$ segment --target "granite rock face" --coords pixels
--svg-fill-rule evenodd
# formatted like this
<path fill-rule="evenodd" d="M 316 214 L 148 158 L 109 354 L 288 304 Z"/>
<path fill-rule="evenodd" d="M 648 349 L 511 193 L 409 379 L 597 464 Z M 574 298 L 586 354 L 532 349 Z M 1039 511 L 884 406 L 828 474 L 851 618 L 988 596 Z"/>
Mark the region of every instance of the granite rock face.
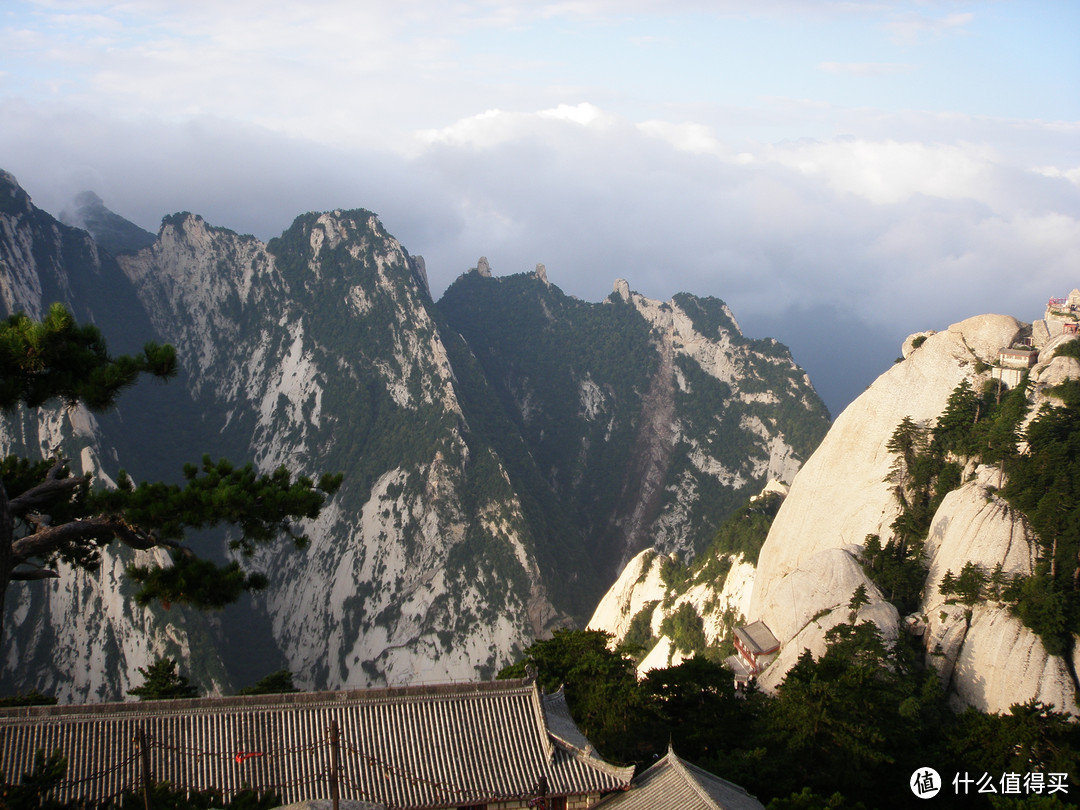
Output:
<path fill-rule="evenodd" d="M 287 543 L 261 551 L 247 567 L 268 574 L 270 589 L 212 616 L 134 605 L 120 575 L 126 560 L 108 558 L 89 581 L 73 571 L 7 599 L 8 654 L 0 668 L 0 686 L 10 691 L 46 688 L 66 700 L 121 699 L 139 667 L 168 654 L 206 691 L 229 691 L 286 666 L 305 689 L 489 678 L 537 637 L 587 618 L 620 564 L 651 544 L 667 552 L 706 544 L 717 523 L 772 472 L 788 479 L 828 426 L 824 406 L 783 345 L 744 337 L 722 301 L 689 296 L 664 304 L 632 293 L 591 304 L 566 295 L 548 280 L 546 268 L 497 279 L 484 258 L 437 303 L 431 299 L 424 265 L 364 209 L 303 214 L 278 237 L 264 243 L 185 213 L 169 215 L 151 236 L 110 213 L 98 197 L 85 194 L 67 214 L 73 228 L 38 210 L 10 175 L 0 174 L 0 310 L 40 315 L 51 301 L 65 301 L 80 321 L 102 324 L 111 351 L 130 354 L 150 339 L 175 344 L 182 369 L 170 386 L 140 385 L 122 395 L 116 414 L 21 413 L 0 423 L 0 449 L 37 457 L 57 446 L 104 484 L 125 468 L 135 480 L 177 481 L 184 464 L 208 455 L 309 476 L 340 471 L 345 482 L 317 519 L 299 526 L 312 541 L 302 553 Z M 225 558 L 229 537 L 225 528 L 193 537 L 201 554 Z"/>
<path fill-rule="evenodd" d="M 939 590 L 946 571 L 956 575 L 970 562 L 984 571 L 993 571 L 999 565 L 1005 575 L 1030 575 L 1036 561 L 1035 537 L 1025 517 L 986 489 L 998 482 L 997 469 L 980 467 L 981 476 L 946 496 L 936 513 L 925 549 L 929 567 L 922 608 L 928 622 L 927 659 L 939 671 L 943 684 L 951 688 L 958 702 L 988 711 L 1004 711 L 1010 704 L 1034 698 L 1059 707 L 1075 706 L 1075 690 L 1065 660 L 1047 653 L 1038 638 L 1004 607 L 990 600 L 967 607 L 949 603 Z"/>
<path fill-rule="evenodd" d="M 588 625 L 589 629 L 606 631 L 612 635 L 614 644 L 630 640 L 641 644 L 642 626 L 647 627 L 646 652 L 636 667 L 640 678 L 653 669 L 677 665 L 693 654 L 690 650 L 678 649 L 664 622 L 681 613 L 691 615 L 700 625 L 705 646 L 716 647 L 731 641 L 733 628 L 744 623 L 748 613 L 756 566 L 740 552 L 717 552 L 711 549 L 703 556 L 720 575 L 707 577 L 708 567 L 691 574 L 689 582 L 667 583 L 662 572 L 666 565 L 679 566 L 677 555 L 666 556 L 651 547 L 634 557 L 599 603 Z M 787 487 L 771 480 L 759 496 L 750 502 L 769 496 L 783 497 Z"/>
<path fill-rule="evenodd" d="M 969 608 L 941 595 L 939 586 L 948 571 L 955 577 L 968 562 L 989 573 L 999 566 L 1005 574 L 1031 574 L 1037 555 L 1036 540 L 1025 518 L 994 494 L 1004 477 L 996 466 L 965 470 L 966 483 L 945 497 L 934 515 L 925 549 L 928 572 L 919 613 L 904 621 L 865 579 L 857 560 L 868 534 L 887 539 L 899 510 L 889 478 L 895 457 L 885 447 L 905 416 L 924 426 L 932 426 L 944 410 L 950 393 L 965 379 L 978 389 L 1002 347 L 1009 347 L 1025 327 L 1010 316 L 986 315 L 963 321 L 942 332 L 914 335 L 904 343 L 904 359 L 881 376 L 837 418 L 827 437 L 796 476 L 761 552 L 747 619 L 763 619 L 783 645 L 780 655 L 759 679 L 763 689 L 775 689 L 805 647 L 819 655 L 824 632 L 834 621 L 847 621 L 845 606 L 857 584 L 865 584 L 871 601 L 858 614 L 874 621 L 887 639 L 906 628 L 922 635 L 928 662 L 935 666 L 957 705 L 970 705 L 986 711 L 1007 711 L 1011 704 L 1036 699 L 1076 711 L 1076 685 L 1065 660 L 1048 654 L 1036 636 L 1017 619 L 1007 606 L 990 598 Z M 1045 351 L 1032 372 L 1032 414 L 1042 402 L 1041 388 L 1078 375 L 1080 368 L 1072 358 L 1053 358 Z"/>
<path fill-rule="evenodd" d="M 1022 326 L 1013 317 L 989 315 L 968 319 L 930 337 L 882 375 L 835 420 L 826 438 L 796 476 L 760 556 L 751 612 L 770 624 L 770 591 L 786 576 L 819 551 L 863 543 L 867 534 L 886 536 L 898 510 L 888 478 L 895 457 L 885 448 L 896 427 L 906 416 L 921 424 L 932 423 L 944 409 L 949 396 L 962 379 L 973 379 L 976 361 L 993 362 L 1000 347 L 1009 345 Z"/>

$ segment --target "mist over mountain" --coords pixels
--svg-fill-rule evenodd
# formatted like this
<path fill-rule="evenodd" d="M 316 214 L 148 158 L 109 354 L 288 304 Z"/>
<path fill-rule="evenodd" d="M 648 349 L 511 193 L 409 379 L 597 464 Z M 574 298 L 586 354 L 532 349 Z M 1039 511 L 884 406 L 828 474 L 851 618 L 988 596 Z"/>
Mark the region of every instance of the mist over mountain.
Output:
<path fill-rule="evenodd" d="M 4 311 L 38 315 L 53 299 L 68 303 L 79 319 L 100 324 L 114 352 L 153 338 L 176 345 L 184 373 L 169 386 L 139 386 L 122 397 L 115 413 L 98 418 L 78 410 L 19 413 L 4 420 L 3 451 L 39 455 L 60 445 L 76 472 L 91 470 L 104 482 L 125 468 L 138 478 L 177 479 L 182 464 L 208 454 L 301 473 L 342 472 L 346 483 L 307 532 L 313 541 L 307 551 L 268 549 L 256 562 L 271 580 L 265 593 L 210 617 L 133 605 L 110 558 L 98 574 L 64 571 L 58 583 L 11 589 L 0 677 L 6 689 L 49 688 L 65 700 L 121 698 L 136 669 L 162 653 L 180 657 L 204 688 L 226 690 L 285 665 L 306 689 L 489 677 L 534 639 L 563 624 L 582 625 L 625 562 L 647 546 L 691 555 L 705 547 L 724 518 L 771 477 L 789 481 L 827 430 L 829 416 L 806 375 L 776 340 L 747 340 L 724 302 L 681 293 L 668 303 L 646 299 L 620 279 L 610 297 L 596 304 L 567 297 L 538 270 L 496 279 L 482 260 L 433 302 L 422 259 L 413 256 L 365 209 L 304 214 L 269 243 L 222 229 L 189 212 L 166 216 L 154 238 L 108 211 L 95 195 L 82 195 L 64 216 L 71 228 L 37 209 L 9 174 L 0 187 L 0 292 Z M 95 626 L 102 641 L 89 653 L 85 632 Z M 225 538 L 211 533 L 198 541 L 222 549 Z"/>

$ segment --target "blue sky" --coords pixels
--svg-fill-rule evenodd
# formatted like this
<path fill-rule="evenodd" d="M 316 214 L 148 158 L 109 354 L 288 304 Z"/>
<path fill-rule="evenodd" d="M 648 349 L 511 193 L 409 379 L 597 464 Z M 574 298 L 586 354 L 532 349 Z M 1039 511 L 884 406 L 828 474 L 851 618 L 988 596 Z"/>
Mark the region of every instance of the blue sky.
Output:
<path fill-rule="evenodd" d="M 990 310 L 1036 319 L 1046 298 L 1080 285 L 1080 4 L 1072 2 L 870 0 L 866 2 L 577 0 L 550 3 L 408 0 L 396 3 L 172 0 L 9 2 L 0 7 L 0 164 L 16 176 L 38 204 L 56 215 L 76 192 L 91 187 L 113 209 L 152 231 L 165 214 L 192 209 L 217 224 L 269 239 L 305 210 L 366 206 L 412 251 L 425 256 L 435 295 L 484 254 L 498 275 L 546 264 L 550 279 L 571 294 L 598 301 L 621 276 L 642 293 L 662 299 L 682 290 L 726 299 L 747 332 L 788 342 L 835 413 L 890 364 L 904 336 Z"/>

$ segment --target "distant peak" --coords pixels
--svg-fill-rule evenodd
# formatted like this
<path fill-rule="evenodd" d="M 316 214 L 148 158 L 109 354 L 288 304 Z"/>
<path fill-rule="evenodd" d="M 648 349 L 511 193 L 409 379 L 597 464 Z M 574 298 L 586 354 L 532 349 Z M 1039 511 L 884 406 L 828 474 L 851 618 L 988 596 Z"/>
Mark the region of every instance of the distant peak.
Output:
<path fill-rule="evenodd" d="M 476 269 L 479 275 L 486 278 L 490 278 L 492 276 L 489 262 L 486 256 L 481 256 L 478 260 Z"/>
<path fill-rule="evenodd" d="M 92 233 L 91 224 L 109 213 L 102 199 L 94 191 L 86 190 L 76 195 L 69 206 L 62 211 L 59 216 L 60 221 L 71 226 L 84 229 Z"/>
<path fill-rule="evenodd" d="M 76 195 L 74 199 L 75 205 L 81 208 L 91 208 L 104 207 L 104 203 L 100 196 L 93 191 L 89 190 L 85 190 Z"/>
<path fill-rule="evenodd" d="M 16 178 L 8 172 L 0 169 L 0 212 L 20 216 L 25 214 L 32 209 L 31 198 L 19 184 Z"/>
<path fill-rule="evenodd" d="M 613 288 L 613 293 L 617 294 L 624 302 L 630 302 L 631 293 L 628 282 L 625 279 L 617 278 L 614 283 Z"/>
<path fill-rule="evenodd" d="M 87 231 L 99 245 L 114 256 L 122 253 L 135 252 L 151 245 L 155 236 L 110 210 L 98 194 L 90 190 L 85 190 L 76 195 L 69 206 L 60 213 L 59 218 L 64 224 Z"/>
<path fill-rule="evenodd" d="M 537 262 L 534 273 L 535 277 L 541 281 L 546 285 L 550 286 L 545 265 Z"/>

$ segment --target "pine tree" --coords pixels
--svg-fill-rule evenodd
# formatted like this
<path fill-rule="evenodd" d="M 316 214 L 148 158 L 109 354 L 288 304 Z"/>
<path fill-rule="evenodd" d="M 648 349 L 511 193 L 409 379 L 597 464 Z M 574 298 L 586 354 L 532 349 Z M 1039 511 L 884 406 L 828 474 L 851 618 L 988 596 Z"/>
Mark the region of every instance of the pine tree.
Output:
<path fill-rule="evenodd" d="M 73 478 L 63 457 L 40 462 L 11 456 L 0 462 L 0 603 L 10 582 L 56 578 L 58 561 L 92 569 L 98 563 L 100 548 L 117 541 L 136 549 L 164 548 L 172 557 L 169 567 L 130 567 L 127 573 L 141 584 L 138 601 L 186 602 L 200 608 L 217 608 L 236 600 L 243 591 L 265 587 L 265 576 L 247 571 L 236 561 L 223 566 L 204 560 L 182 544 L 186 532 L 228 523 L 240 529 L 240 536 L 230 546 L 248 556 L 259 546 L 287 536 L 300 548 L 308 541 L 292 524 L 296 519 L 317 517 L 325 500 L 339 488 L 342 476 L 323 475 L 317 484 L 305 476 L 294 477 L 284 466 L 269 474 L 257 474 L 251 464 L 240 467 L 205 456 L 200 466 L 184 466 L 184 486 L 147 482 L 136 485 L 121 471 L 116 489 L 93 489 L 90 475 Z M 79 325 L 63 306 L 55 303 L 41 323 L 18 313 L 0 324 L 0 407 L 9 412 L 20 406 L 37 407 L 53 399 L 97 410 L 107 408 L 144 373 L 166 380 L 176 374 L 175 349 L 148 343 L 141 355 L 112 358 L 98 329 Z"/>
<path fill-rule="evenodd" d="M 866 589 L 865 584 L 860 583 L 853 593 L 848 603 L 849 613 L 849 621 L 854 621 L 860 608 L 870 602 L 869 597 Z"/>
<path fill-rule="evenodd" d="M 264 677 L 252 685 L 239 690 L 237 695 L 261 695 L 272 694 L 295 693 L 301 691 L 294 685 L 292 673 L 285 668 Z"/>
<path fill-rule="evenodd" d="M 148 701 L 198 697 L 199 693 L 197 688 L 189 683 L 189 679 L 178 671 L 178 661 L 170 658 L 162 658 L 145 668 L 141 667 L 137 670 L 144 678 L 143 684 L 128 690 L 128 694 L 138 697 L 140 701 Z"/>

